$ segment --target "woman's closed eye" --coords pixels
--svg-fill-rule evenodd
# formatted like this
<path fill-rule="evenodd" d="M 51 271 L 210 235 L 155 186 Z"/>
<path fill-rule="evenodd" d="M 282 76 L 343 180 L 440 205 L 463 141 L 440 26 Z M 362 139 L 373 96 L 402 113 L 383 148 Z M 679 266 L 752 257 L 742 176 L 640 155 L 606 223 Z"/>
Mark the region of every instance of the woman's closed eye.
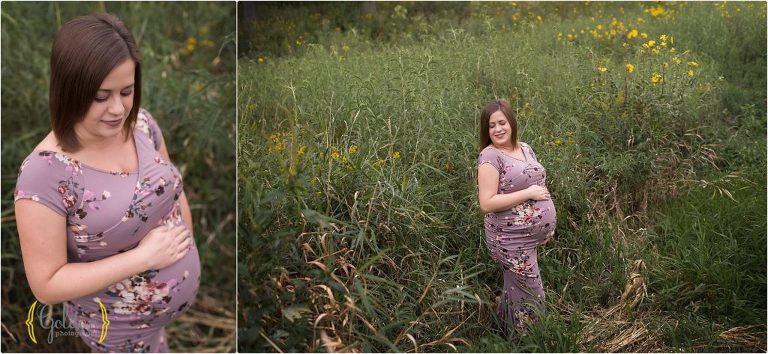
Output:
<path fill-rule="evenodd" d="M 98 102 L 103 102 L 107 101 L 110 95 L 98 95 L 93 99 Z M 126 97 L 130 96 L 132 93 L 132 89 L 127 89 L 120 92 L 120 94 L 121 96 Z"/>

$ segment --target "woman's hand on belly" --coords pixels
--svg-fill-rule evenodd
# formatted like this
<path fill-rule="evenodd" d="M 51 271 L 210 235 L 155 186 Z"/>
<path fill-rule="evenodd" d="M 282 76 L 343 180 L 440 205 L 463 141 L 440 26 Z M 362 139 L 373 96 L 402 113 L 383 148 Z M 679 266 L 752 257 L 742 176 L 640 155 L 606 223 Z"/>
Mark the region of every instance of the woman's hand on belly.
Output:
<path fill-rule="evenodd" d="M 161 225 L 151 230 L 140 242 L 136 251 L 146 265 L 147 269 L 162 269 L 176 262 L 185 256 L 189 250 L 192 244 L 192 240 L 190 232 L 184 225 L 170 227 L 166 225 Z"/>
<path fill-rule="evenodd" d="M 543 186 L 536 185 L 532 185 L 526 189 L 528 192 L 531 200 L 532 199 L 538 201 L 550 199 L 550 194 L 547 188 Z"/>
<path fill-rule="evenodd" d="M 188 253 L 192 240 L 184 226 L 168 230 L 166 225 L 154 229 L 140 242 L 139 247 L 92 262 L 70 263 L 67 258 L 67 232 L 66 218 L 43 204 L 32 200 L 17 200 L 15 205 L 16 219 L 25 271 L 32 292 L 39 301 L 46 304 L 55 304 L 74 299 L 100 291 L 126 278 L 150 269 L 158 269 L 175 262 Z"/>

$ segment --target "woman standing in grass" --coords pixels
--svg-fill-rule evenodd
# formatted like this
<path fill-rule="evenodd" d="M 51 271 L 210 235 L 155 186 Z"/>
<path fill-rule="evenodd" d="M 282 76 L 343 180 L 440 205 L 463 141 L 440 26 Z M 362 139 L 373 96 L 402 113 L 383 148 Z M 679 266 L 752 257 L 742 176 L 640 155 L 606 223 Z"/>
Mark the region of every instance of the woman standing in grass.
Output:
<path fill-rule="evenodd" d="M 496 312 L 507 325 L 522 331 L 535 317 L 535 312 L 540 308 L 544 298 L 544 292 L 537 260 L 537 247 L 547 242 L 554 234 L 556 217 L 554 205 L 547 190 L 545 169 L 537 160 L 532 148 L 528 144 L 517 141 L 517 121 L 509 103 L 503 100 L 494 100 L 486 105 L 480 114 L 480 154 L 478 160 L 478 178 L 479 204 L 485 215 L 485 227 L 486 243 L 492 258 L 502 265 L 504 282 L 503 293 Z"/>
<path fill-rule="evenodd" d="M 153 117 L 140 108 L 141 88 L 141 62 L 134 38 L 121 21 L 108 13 L 75 18 L 61 28 L 53 45 L 51 57 L 50 106 L 52 130 L 22 163 L 15 190 L 15 212 L 26 275 L 32 291 L 40 302 L 49 304 L 64 303 L 64 312 L 82 339 L 95 351 L 140 352 L 168 351 L 164 326 L 191 307 L 198 289 L 200 269 L 199 258 L 192 235 L 191 213 L 182 187 L 181 174 L 170 160 L 160 129 Z M 110 324 L 103 329 L 103 310 Z"/>

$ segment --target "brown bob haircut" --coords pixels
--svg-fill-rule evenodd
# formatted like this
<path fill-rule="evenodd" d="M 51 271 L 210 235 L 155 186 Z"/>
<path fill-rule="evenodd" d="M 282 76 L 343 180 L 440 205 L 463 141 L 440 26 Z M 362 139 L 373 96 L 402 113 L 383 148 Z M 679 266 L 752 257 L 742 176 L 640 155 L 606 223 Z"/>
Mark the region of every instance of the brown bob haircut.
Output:
<path fill-rule="evenodd" d="M 140 107 L 141 91 L 141 62 L 136 43 L 132 35 L 121 21 L 112 15 L 105 13 L 88 16 L 77 17 L 61 27 L 53 44 L 50 65 L 51 73 L 49 92 L 49 100 L 52 129 L 63 151 L 74 152 L 81 148 L 74 129 L 75 124 L 84 119 L 104 79 L 114 68 L 129 58 L 135 62 L 134 92 L 133 105 L 123 128 L 127 139 L 131 137 L 134 124 Z"/>
<path fill-rule="evenodd" d="M 518 140 L 518 134 L 516 116 L 509 103 L 504 100 L 493 100 L 486 105 L 481 112 L 480 117 L 480 151 L 492 143 L 489 132 L 489 124 L 490 116 L 497 111 L 501 111 L 506 117 L 509 122 L 511 129 L 511 137 L 513 148 L 517 148 Z"/>

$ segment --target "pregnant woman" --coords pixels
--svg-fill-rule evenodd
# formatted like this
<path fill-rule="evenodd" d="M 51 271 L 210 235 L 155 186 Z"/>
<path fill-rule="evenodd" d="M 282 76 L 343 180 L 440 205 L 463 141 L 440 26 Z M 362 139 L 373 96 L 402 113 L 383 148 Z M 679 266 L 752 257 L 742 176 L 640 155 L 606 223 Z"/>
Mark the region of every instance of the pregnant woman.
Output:
<path fill-rule="evenodd" d="M 64 303 L 64 311 L 82 339 L 95 351 L 140 352 L 168 352 L 164 326 L 191 307 L 198 290 L 200 270 L 199 256 L 191 234 L 192 220 L 179 171 L 170 160 L 160 128 L 152 116 L 140 108 L 141 88 L 141 62 L 133 36 L 118 19 L 107 13 L 75 18 L 61 28 L 53 45 L 51 57 L 50 106 L 52 130 L 21 164 L 15 192 L 15 212 L 26 276 L 36 299 L 47 304 Z M 109 321 L 105 332 L 102 324 L 102 306 Z"/>
<path fill-rule="evenodd" d="M 506 325 L 518 330 L 524 330 L 536 317 L 536 313 L 545 298 L 537 260 L 537 247 L 547 242 L 554 234 L 556 217 L 554 204 L 546 187 L 546 176 L 544 168 L 538 161 L 531 147 L 527 144 L 517 140 L 517 124 L 515 116 L 508 102 L 501 100 L 496 100 L 487 104 L 481 112 L 480 121 L 481 150 L 478 160 L 478 180 L 479 204 L 485 215 L 485 229 L 486 243 L 492 258 L 502 266 L 504 282 L 503 293 L 496 312 Z"/>

